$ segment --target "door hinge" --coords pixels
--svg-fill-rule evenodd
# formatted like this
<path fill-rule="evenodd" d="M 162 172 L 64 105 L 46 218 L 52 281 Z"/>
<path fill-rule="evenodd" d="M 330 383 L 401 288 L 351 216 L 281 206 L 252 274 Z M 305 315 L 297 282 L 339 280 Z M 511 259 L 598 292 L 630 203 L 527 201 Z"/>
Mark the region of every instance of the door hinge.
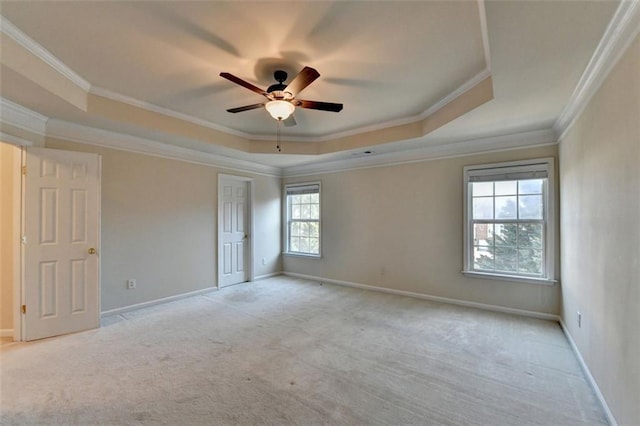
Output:
<path fill-rule="evenodd" d="M 21 237 L 21 242 L 22 244 L 26 244 L 27 242 L 27 237 L 26 235 Z"/>
<path fill-rule="evenodd" d="M 27 166 L 22 166 L 21 171 L 22 169 L 22 174 L 25 175 L 27 174 Z"/>
<path fill-rule="evenodd" d="M 24 303 L 21 307 L 22 314 L 26 314 L 27 310 L 26 304 L 25 306 Z"/>

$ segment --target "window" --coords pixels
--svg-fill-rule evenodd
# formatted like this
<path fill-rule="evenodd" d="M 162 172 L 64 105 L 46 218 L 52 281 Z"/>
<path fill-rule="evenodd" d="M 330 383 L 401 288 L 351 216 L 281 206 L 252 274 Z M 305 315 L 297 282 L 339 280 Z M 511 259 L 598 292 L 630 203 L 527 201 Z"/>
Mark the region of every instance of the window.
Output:
<path fill-rule="evenodd" d="M 549 283 L 553 283 L 554 250 L 553 177 L 553 159 L 465 167 L 465 261 L 464 274 L 474 276 L 491 276 L 500 278 Z"/>
<path fill-rule="evenodd" d="M 286 219 L 287 227 L 286 231 L 287 253 L 300 255 L 315 256 L 319 257 L 321 245 L 320 236 L 320 183 L 309 183 L 305 184 L 285 185 L 286 201 Z"/>

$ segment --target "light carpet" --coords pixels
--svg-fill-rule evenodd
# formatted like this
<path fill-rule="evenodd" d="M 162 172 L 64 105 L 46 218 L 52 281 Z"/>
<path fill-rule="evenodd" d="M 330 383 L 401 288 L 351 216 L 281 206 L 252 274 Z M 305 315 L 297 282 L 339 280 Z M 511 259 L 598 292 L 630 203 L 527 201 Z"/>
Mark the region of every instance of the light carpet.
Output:
<path fill-rule="evenodd" d="M 115 425 L 155 424 L 186 425 L 418 425 L 581 425 L 606 424 L 605 417 L 557 323 L 284 277 L 277 277 L 106 318 L 102 329 L 4 347 L 1 352 L 0 422 L 4 425 L 42 424 Z"/>

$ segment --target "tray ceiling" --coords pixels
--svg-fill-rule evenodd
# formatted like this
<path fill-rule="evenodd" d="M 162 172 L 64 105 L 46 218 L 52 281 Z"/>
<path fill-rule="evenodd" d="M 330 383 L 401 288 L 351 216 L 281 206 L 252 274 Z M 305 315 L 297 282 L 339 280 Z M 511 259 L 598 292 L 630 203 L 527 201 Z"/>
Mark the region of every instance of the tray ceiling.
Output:
<path fill-rule="evenodd" d="M 379 145 L 378 151 L 390 151 L 490 134 L 550 128 L 566 104 L 617 7 L 617 2 L 480 2 L 474 1 L 338 2 L 25 2 L 1 1 L 0 12 L 3 16 L 1 96 L 52 119 L 134 135 L 203 151 L 216 151 L 205 146 L 218 145 L 230 156 L 281 166 L 299 163 L 322 155 Z M 274 137 L 275 121 L 262 109 L 231 115 L 225 109 L 263 101 L 260 96 L 218 77 L 220 72 L 230 72 L 262 88 L 274 83 L 272 72 L 281 68 L 293 76 L 305 65 L 315 67 L 322 76 L 302 93 L 306 99 L 345 103 L 344 111 L 337 113 L 296 109 L 297 126 L 285 129 L 285 139 L 317 145 L 298 160 L 277 161 L 278 156 L 263 155 L 254 143 Z M 57 77 L 22 65 L 14 38 L 7 36 L 9 26 L 51 57 Z M 337 140 L 335 150 L 318 143 Z M 484 81 L 486 87 L 473 95 L 472 89 Z M 450 109 L 439 116 L 433 115 L 449 104 Z M 62 67 L 67 70 L 67 80 L 60 79 Z M 168 117 L 164 122 L 150 113 Z"/>

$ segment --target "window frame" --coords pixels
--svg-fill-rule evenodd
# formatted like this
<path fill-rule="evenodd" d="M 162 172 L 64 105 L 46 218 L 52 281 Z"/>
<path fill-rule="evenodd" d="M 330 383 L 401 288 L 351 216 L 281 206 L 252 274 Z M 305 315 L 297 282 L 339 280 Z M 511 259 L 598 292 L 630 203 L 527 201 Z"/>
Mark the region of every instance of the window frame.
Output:
<path fill-rule="evenodd" d="M 537 159 L 468 166 L 463 167 L 463 183 L 464 195 L 463 199 L 464 221 L 463 244 L 463 274 L 469 277 L 502 280 L 517 282 L 551 285 L 556 284 L 555 275 L 556 249 L 557 245 L 556 236 L 556 205 L 555 162 L 553 157 Z M 543 242 L 542 246 L 543 254 L 543 265 L 541 277 L 522 274 L 474 269 L 473 240 L 473 211 L 472 194 L 470 190 L 471 177 L 480 176 L 490 176 L 510 173 L 537 172 L 545 171 L 548 179 L 543 187 Z M 495 179 L 494 182 L 507 179 Z M 508 222 L 518 222 L 520 221 L 506 220 Z M 490 222 L 496 222 L 495 218 Z"/>
<path fill-rule="evenodd" d="M 288 256 L 320 259 L 322 255 L 322 190 L 320 181 L 314 181 L 312 182 L 305 182 L 293 183 L 284 185 L 283 209 L 284 235 L 284 250 L 283 254 Z M 314 222 L 318 223 L 318 254 L 312 253 L 291 251 L 290 244 L 290 236 L 291 224 L 293 220 L 291 217 L 291 205 L 289 195 L 295 195 L 293 194 L 289 194 L 290 189 L 309 187 L 313 187 L 317 187 L 317 191 L 319 200 L 318 209 L 318 219 L 300 220 L 296 220 L 296 222 Z"/>

